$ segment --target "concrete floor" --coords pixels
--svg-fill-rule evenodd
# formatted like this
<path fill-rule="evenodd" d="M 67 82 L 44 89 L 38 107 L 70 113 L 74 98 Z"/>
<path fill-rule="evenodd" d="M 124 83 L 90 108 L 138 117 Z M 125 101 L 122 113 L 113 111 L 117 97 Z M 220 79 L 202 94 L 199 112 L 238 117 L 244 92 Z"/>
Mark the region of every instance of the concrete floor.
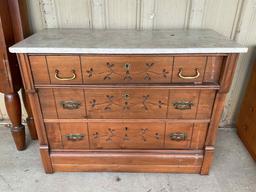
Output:
<path fill-rule="evenodd" d="M 15 148 L 8 128 L 0 126 L 0 192 L 7 192 L 11 191 L 20 192 L 81 192 L 142 192 L 221 192 L 256 192 L 256 164 L 249 155 L 238 138 L 234 130 L 229 129 L 225 130 L 219 130 L 214 163 L 211 172 L 209 176 L 202 176 L 195 174 L 152 174 L 120 173 L 57 173 L 48 175 L 44 173 L 39 156 L 38 145 L 36 141 L 28 141 L 30 143 L 26 151 L 17 152 Z"/>

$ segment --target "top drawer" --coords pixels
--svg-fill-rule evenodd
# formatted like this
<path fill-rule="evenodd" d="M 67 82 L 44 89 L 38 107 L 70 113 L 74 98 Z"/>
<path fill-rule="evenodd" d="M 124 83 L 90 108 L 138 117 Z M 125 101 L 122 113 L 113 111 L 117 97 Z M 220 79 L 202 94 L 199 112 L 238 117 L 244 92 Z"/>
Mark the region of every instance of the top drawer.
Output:
<path fill-rule="evenodd" d="M 36 84 L 115 84 L 138 83 L 163 83 L 167 84 L 174 83 L 184 83 L 201 84 L 204 82 L 213 82 L 218 83 L 223 57 L 209 56 L 158 56 L 160 55 L 139 56 L 125 55 L 121 56 L 105 55 L 106 56 L 101 55 L 99 56 L 29 56 L 34 82 Z"/>

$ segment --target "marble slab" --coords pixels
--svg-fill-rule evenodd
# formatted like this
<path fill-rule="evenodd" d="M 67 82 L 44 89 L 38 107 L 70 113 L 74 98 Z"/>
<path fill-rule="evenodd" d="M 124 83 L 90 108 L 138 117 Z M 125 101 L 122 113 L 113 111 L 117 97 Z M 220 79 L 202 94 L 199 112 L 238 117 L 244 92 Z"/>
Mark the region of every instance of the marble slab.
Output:
<path fill-rule="evenodd" d="M 166 30 L 146 30 L 142 31 L 134 30 L 99 30 L 77 29 L 47 29 L 33 35 L 9 48 L 10 52 L 15 53 L 58 53 L 81 54 L 176 54 L 199 53 L 240 53 L 247 52 L 247 48 L 233 41 L 229 40 L 222 35 L 212 30 L 204 29 L 198 29 L 184 30 L 180 29 Z"/>

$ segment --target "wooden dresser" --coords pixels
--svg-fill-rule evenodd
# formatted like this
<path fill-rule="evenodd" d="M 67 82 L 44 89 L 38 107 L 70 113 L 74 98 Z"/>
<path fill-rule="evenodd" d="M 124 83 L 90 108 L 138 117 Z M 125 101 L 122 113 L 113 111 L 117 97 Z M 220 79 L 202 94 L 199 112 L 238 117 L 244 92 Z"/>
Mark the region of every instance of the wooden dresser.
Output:
<path fill-rule="evenodd" d="M 115 171 L 138 172 L 171 172 L 208 174 L 213 157 L 216 133 L 227 93 L 230 87 L 239 53 L 246 52 L 247 48 L 226 39 L 214 31 L 208 30 L 196 30 L 142 31 L 114 30 L 110 31 L 74 29 L 49 29 L 38 33 L 10 48 L 12 52 L 18 53 L 19 62 L 26 91 L 29 95 L 40 143 L 40 150 L 45 171 L 49 173 L 56 171 Z"/>
<path fill-rule="evenodd" d="M 241 107 L 240 112 L 237 119 L 237 131 L 239 136 L 249 152 L 255 161 L 256 161 L 256 121 L 255 123 L 256 117 L 256 104 L 255 100 L 256 96 L 256 90 L 255 92 L 256 86 L 256 60 L 252 69 L 251 75 L 242 103 Z"/>

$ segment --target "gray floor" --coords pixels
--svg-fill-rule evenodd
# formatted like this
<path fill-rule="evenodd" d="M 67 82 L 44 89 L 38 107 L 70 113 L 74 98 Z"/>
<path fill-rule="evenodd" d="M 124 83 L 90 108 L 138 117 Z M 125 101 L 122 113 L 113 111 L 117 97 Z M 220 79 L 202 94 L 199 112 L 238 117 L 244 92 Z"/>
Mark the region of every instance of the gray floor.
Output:
<path fill-rule="evenodd" d="M 119 173 L 57 173 L 48 175 L 44 174 L 40 161 L 37 142 L 30 142 L 27 150 L 22 152 L 17 152 L 12 141 L 8 128 L 0 126 L 0 192 L 7 192 L 11 191 L 24 192 L 61 192 L 95 192 L 93 191 L 102 192 L 106 191 L 111 192 L 171 192 L 175 191 L 180 192 L 241 192 L 256 192 L 256 164 L 249 155 L 237 137 L 235 131 L 230 129 L 226 130 L 219 130 L 218 138 L 214 163 L 211 172 L 209 176 L 204 176 L 189 174 L 151 174 Z"/>

